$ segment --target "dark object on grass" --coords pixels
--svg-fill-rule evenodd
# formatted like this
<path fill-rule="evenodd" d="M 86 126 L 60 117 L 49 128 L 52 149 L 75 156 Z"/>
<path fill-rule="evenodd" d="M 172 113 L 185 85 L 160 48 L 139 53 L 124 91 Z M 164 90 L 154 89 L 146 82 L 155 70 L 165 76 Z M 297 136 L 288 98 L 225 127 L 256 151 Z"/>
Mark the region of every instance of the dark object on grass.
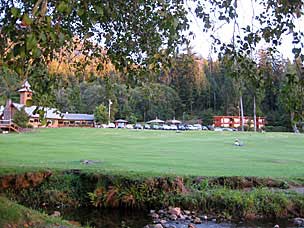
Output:
<path fill-rule="evenodd" d="M 92 165 L 97 163 L 101 163 L 101 161 L 95 160 L 81 160 L 81 163 L 87 165 Z"/>
<path fill-rule="evenodd" d="M 242 142 L 237 139 L 236 139 L 234 143 L 235 146 L 244 146 L 243 142 Z"/>

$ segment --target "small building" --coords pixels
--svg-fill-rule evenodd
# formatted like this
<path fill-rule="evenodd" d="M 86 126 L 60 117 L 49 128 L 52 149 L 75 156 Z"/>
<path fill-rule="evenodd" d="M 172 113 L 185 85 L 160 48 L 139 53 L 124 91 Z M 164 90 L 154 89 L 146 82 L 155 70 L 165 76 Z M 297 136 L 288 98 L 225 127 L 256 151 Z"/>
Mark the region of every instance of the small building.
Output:
<path fill-rule="evenodd" d="M 3 121 L 11 123 L 14 118 L 15 113 L 23 109 L 23 107 L 29 118 L 29 122 L 28 124 L 35 128 L 40 127 L 55 127 L 53 128 L 60 127 L 94 127 L 94 114 L 83 114 L 65 113 L 61 113 L 59 109 L 54 108 L 33 106 L 29 104 L 31 104 L 33 92 L 30 88 L 31 87 L 27 80 L 22 84 L 22 88 L 17 91 L 20 93 L 20 103 L 14 103 L 10 100 L 8 100 L 6 105 L 0 113 L 0 117 L 2 116 Z M 41 124 L 40 117 L 39 113 L 43 115 L 43 117 L 46 121 L 46 124 Z"/>
<path fill-rule="evenodd" d="M 61 119 L 58 120 L 58 127 L 94 127 L 94 115 L 92 114 L 76 114 L 66 113 L 64 114 L 63 114 Z"/>
<path fill-rule="evenodd" d="M 241 127 L 242 122 L 240 116 L 215 116 L 214 115 L 213 120 L 214 127 L 220 127 L 233 128 L 237 128 Z M 254 128 L 254 120 L 252 117 L 244 116 L 244 125 L 245 127 Z M 265 128 L 265 117 L 257 117 L 256 120 L 257 129 L 262 129 L 264 126 Z"/>
<path fill-rule="evenodd" d="M 114 123 L 116 128 L 125 128 L 128 122 L 127 120 L 119 119 L 117 120 L 115 120 Z"/>

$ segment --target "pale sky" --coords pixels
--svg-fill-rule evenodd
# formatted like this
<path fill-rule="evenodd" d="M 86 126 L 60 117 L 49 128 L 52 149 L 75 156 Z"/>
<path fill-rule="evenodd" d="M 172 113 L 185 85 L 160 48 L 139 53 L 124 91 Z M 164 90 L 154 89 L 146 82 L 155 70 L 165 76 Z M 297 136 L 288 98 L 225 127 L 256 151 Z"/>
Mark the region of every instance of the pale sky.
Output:
<path fill-rule="evenodd" d="M 201 20 L 195 17 L 194 7 L 188 1 L 188 5 L 194 9 L 189 14 L 189 19 L 193 20 L 190 24 L 190 30 L 194 32 L 195 36 L 195 39 L 191 41 L 191 45 L 196 53 L 202 55 L 202 57 L 207 58 L 210 54 L 214 59 L 218 55 L 211 51 L 212 40 L 210 37 L 210 33 L 204 33 L 202 28 L 203 24 Z M 247 25 L 251 25 L 252 17 L 253 13 L 251 0 L 239 0 L 238 3 L 238 7 L 239 21 L 240 27 Z M 222 25 L 218 23 L 217 27 L 217 31 L 212 33 L 221 40 L 227 42 L 231 41 L 232 37 L 233 29 L 233 25 L 224 24 L 221 21 Z M 294 47 L 292 43 L 292 35 L 287 36 L 283 37 L 282 44 L 278 49 L 282 54 L 286 58 L 293 59 L 292 48 Z M 296 30 L 303 28 L 304 30 L 304 20 L 302 16 L 302 19 L 296 22 Z M 260 6 L 255 5 L 254 7 L 255 15 L 257 15 L 261 11 Z M 266 48 L 267 44 L 262 42 L 257 49 Z"/>

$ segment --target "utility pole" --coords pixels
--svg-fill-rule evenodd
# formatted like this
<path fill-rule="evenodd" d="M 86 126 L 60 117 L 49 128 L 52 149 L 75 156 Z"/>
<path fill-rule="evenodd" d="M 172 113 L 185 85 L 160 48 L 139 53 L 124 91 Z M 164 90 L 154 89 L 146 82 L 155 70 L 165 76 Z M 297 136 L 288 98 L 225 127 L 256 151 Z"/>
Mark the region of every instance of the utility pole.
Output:
<path fill-rule="evenodd" d="M 256 133 L 257 129 L 257 124 L 256 109 L 256 97 L 255 94 L 253 98 L 254 108 L 254 130 Z"/>
<path fill-rule="evenodd" d="M 109 98 L 108 112 L 108 126 L 110 124 L 111 110 L 111 106 L 112 102 Z"/>
<path fill-rule="evenodd" d="M 243 98 L 241 93 L 240 98 L 240 104 L 241 118 L 241 128 L 243 132 L 244 130 L 244 117 L 243 102 Z"/>

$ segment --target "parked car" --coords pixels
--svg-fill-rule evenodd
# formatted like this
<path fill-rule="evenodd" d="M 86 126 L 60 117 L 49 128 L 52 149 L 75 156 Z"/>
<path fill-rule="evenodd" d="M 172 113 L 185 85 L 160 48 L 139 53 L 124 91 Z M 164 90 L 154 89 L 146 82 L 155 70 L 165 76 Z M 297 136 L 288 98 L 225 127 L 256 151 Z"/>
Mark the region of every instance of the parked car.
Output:
<path fill-rule="evenodd" d="M 168 125 L 165 124 L 161 127 L 163 127 L 163 130 L 171 130 L 171 127 Z"/>
<path fill-rule="evenodd" d="M 185 130 L 190 130 L 189 125 L 185 124 L 184 126 Z"/>
<path fill-rule="evenodd" d="M 181 131 L 186 130 L 185 126 L 181 124 L 181 125 L 178 126 L 178 130 L 183 130 Z"/>
<path fill-rule="evenodd" d="M 164 130 L 164 125 L 159 125 L 158 128 L 160 130 Z"/>
<path fill-rule="evenodd" d="M 133 129 L 133 125 L 131 124 L 127 124 L 126 127 L 128 129 Z"/>
<path fill-rule="evenodd" d="M 223 131 L 233 131 L 233 129 L 229 128 L 222 128 Z"/>
<path fill-rule="evenodd" d="M 113 123 L 109 123 L 108 126 L 108 128 L 115 128 L 115 124 Z"/>
<path fill-rule="evenodd" d="M 193 127 L 197 130 L 202 130 L 202 125 L 200 124 L 194 124 Z"/>
<path fill-rule="evenodd" d="M 151 129 L 155 130 L 159 130 L 159 125 L 153 125 L 152 124 Z"/>
<path fill-rule="evenodd" d="M 202 126 L 202 130 L 209 130 L 207 126 Z"/>
<path fill-rule="evenodd" d="M 146 124 L 144 125 L 144 129 L 151 129 L 150 125 Z"/>
<path fill-rule="evenodd" d="M 136 123 L 134 126 L 134 129 L 143 129 L 143 127 L 140 123 Z"/>
<path fill-rule="evenodd" d="M 174 125 L 170 125 L 170 130 L 178 130 L 178 127 L 177 126 L 173 124 Z"/>
<path fill-rule="evenodd" d="M 196 130 L 196 128 L 192 125 L 188 125 L 188 129 L 191 130 Z"/>
<path fill-rule="evenodd" d="M 208 130 L 210 130 L 214 131 L 214 127 L 211 125 L 207 125 Z"/>
<path fill-rule="evenodd" d="M 117 128 L 125 128 L 126 127 L 125 123 L 118 123 Z"/>

